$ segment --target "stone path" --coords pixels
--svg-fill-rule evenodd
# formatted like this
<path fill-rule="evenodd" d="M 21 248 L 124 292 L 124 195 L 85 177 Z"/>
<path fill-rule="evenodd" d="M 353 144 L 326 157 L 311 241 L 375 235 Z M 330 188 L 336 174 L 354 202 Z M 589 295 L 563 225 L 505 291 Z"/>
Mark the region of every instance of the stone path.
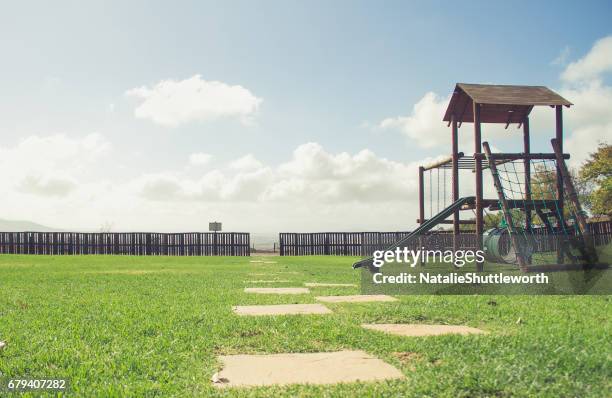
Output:
<path fill-rule="evenodd" d="M 307 294 L 311 292 L 308 288 L 294 287 L 272 288 L 268 287 L 263 287 L 259 288 L 244 288 L 244 292 L 248 293 L 269 294 Z"/>
<path fill-rule="evenodd" d="M 337 352 L 311 353 L 297 353 L 262 355 L 240 355 L 220 356 L 219 360 L 223 363 L 223 369 L 213 377 L 214 385 L 218 387 L 233 387 L 283 385 L 299 383 L 320 384 L 332 384 L 345 382 L 370 381 L 376 381 L 392 379 L 401 379 L 405 377 L 401 371 L 381 360 L 362 351 L 341 351 Z"/>
<path fill-rule="evenodd" d="M 218 388 L 282 385 L 299 383 L 320 384 L 373 381 L 404 378 L 403 373 L 389 364 L 363 351 L 341 351 L 317 353 L 288 353 L 264 355 L 232 355 L 219 357 L 223 369 L 213 376 L 213 384 Z M 450 334 L 466 335 L 488 333 L 482 330 L 466 326 L 407 324 L 361 324 L 364 329 L 401 336 L 417 337 Z M 265 316 L 331 314 L 331 310 L 321 304 L 278 304 L 276 305 L 256 305 L 234 306 L 233 311 L 240 316 Z M 243 290 L 247 293 L 266 294 L 310 294 L 309 288 L 324 287 L 357 287 L 354 283 L 343 283 L 306 282 L 303 287 L 248 287 Z M 397 298 L 386 295 L 348 295 L 344 296 L 315 296 L 316 301 L 330 303 L 395 302 Z M 273 279 L 275 280 L 251 280 L 244 283 L 277 283 L 290 281 Z M 263 259 L 252 263 L 273 264 L 277 262 Z M 272 276 L 272 274 L 249 274 L 251 276 Z M 284 271 L 288 274 L 296 272 Z"/>
<path fill-rule="evenodd" d="M 303 284 L 308 287 L 354 287 L 358 286 L 356 284 L 344 283 L 326 283 L 308 282 Z"/>
<path fill-rule="evenodd" d="M 470 334 L 483 334 L 488 332 L 475 328 L 459 325 L 436 325 L 414 324 L 362 324 L 361 327 L 368 329 L 383 332 L 390 334 L 402 336 L 420 337 L 425 336 L 433 336 L 449 334 L 469 335 Z"/>
<path fill-rule="evenodd" d="M 383 295 L 350 295 L 346 296 L 319 296 L 315 297 L 316 300 L 329 303 L 342 303 L 349 302 L 353 303 L 358 302 L 386 302 L 397 301 L 397 299 L 391 296 Z"/>
<path fill-rule="evenodd" d="M 321 304 L 282 304 L 280 305 L 261 305 L 239 306 L 234 306 L 233 311 L 237 314 L 243 316 L 281 315 L 295 315 L 318 314 L 329 314 L 333 312 Z"/>

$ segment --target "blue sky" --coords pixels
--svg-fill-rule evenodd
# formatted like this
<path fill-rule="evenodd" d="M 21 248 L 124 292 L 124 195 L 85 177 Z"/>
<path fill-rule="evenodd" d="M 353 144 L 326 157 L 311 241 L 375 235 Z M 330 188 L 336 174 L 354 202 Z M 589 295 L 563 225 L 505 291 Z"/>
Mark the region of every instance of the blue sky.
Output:
<path fill-rule="evenodd" d="M 78 163 L 74 153 L 65 155 L 74 168 L 57 172 L 68 180 L 63 190 L 51 187 L 57 180 L 35 167 L 16 180 L 6 181 L 12 199 L 29 204 L 26 208 L 3 211 L 0 218 L 28 218 L 62 227 L 94 228 L 107 220 L 119 228 L 179 229 L 198 226 L 182 208 L 191 200 L 204 221 L 213 216 L 226 218 L 241 206 L 257 208 L 287 206 L 282 218 L 296 220 L 268 226 L 272 228 L 401 228 L 404 224 L 382 210 L 366 220 L 346 215 L 318 224 L 304 224 L 304 217 L 289 210 L 303 204 L 297 198 L 274 205 L 254 189 L 252 203 L 243 197 L 228 210 L 231 195 L 214 199 L 177 191 L 204 189 L 198 175 L 217 171 L 224 175 L 216 180 L 240 179 L 225 169 L 235 160 L 248 155 L 276 175 L 298 147 L 313 142 L 342 169 L 341 152 L 354 156 L 365 149 L 386 160 L 414 169 L 413 163 L 449 151 L 445 145 L 417 145 L 402 128 L 380 128 L 383 120 L 408 116 L 428 92 L 436 93 L 439 106 L 458 81 L 468 82 L 546 85 L 557 90 L 579 90 L 576 83 L 570 88 L 560 77 L 569 64 L 587 56 L 596 41 L 610 35 L 611 2 L 464 2 L 460 6 L 447 2 L 376 2 L 370 1 L 140 2 L 13 2 L 5 4 L 0 20 L 0 46 L 3 58 L 0 79 L 0 147 L 27 162 L 19 153 L 28 137 L 39 137 L 51 151 L 58 135 L 76 145 L 93 133 L 95 146 L 108 148 L 93 164 Z M 194 118 L 170 127 L 146 117 L 134 117 L 140 100 L 126 93 L 142 86 L 152 90 L 160 81 L 182 81 L 197 75 L 204 81 L 242 87 L 260 102 L 247 121 L 236 117 Z M 162 175 L 170 193 L 148 198 L 141 216 L 127 217 L 109 202 L 142 200 L 142 179 Z M 301 186 L 303 200 L 313 195 L 298 180 L 296 172 L 288 178 L 274 177 L 258 183 L 274 187 L 280 180 Z M 188 170 L 188 160 L 193 153 L 208 154 L 211 159 L 204 171 Z M 320 196 L 321 205 L 334 215 L 333 206 L 343 206 L 343 195 Z M 379 199 L 354 200 L 357 214 L 370 206 L 381 207 Z M 104 198 L 87 184 L 124 192 L 113 199 Z M 247 230 L 263 220 L 235 219 L 234 226 Z M 336 177 L 327 179 L 324 190 L 334 191 Z M 605 86 L 609 77 L 605 68 L 596 78 Z M 159 212 L 160 223 L 150 223 L 148 214 Z M 402 195 L 388 194 L 400 209 Z M 72 201 L 73 205 L 63 211 L 58 204 Z M 74 204 L 84 202 L 81 209 L 74 215 Z M 415 219 L 404 210 L 402 220 Z M 402 191 L 412 203 L 412 191 Z M 56 215 L 49 215 L 49 209 L 60 209 Z M 48 171 L 51 163 L 40 163 Z M 28 186 L 35 180 L 40 186 Z"/>

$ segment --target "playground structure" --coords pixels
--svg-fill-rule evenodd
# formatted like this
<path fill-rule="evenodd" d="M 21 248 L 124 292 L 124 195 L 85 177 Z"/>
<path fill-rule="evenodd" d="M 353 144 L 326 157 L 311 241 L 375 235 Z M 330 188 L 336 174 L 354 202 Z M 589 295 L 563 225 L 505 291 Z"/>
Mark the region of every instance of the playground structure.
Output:
<path fill-rule="evenodd" d="M 442 224 L 452 224 L 453 249 L 467 249 L 462 243 L 462 225 L 469 225 L 476 237 L 474 250 L 484 250 L 488 260 L 493 262 L 517 264 L 522 271 L 566 269 L 597 265 L 597 256 L 585 217 L 565 161 L 570 155 L 563 153 L 563 108 L 574 105 L 548 88 L 541 86 L 520 86 L 469 84 L 457 83 L 443 119 L 451 129 L 451 155 L 430 165 L 419 167 L 419 227 L 388 249 L 393 250 L 397 247 L 421 247 L 425 235 Z M 555 109 L 555 134 L 552 140 L 553 152 L 531 153 L 529 116 L 534 106 L 547 106 Z M 522 153 L 493 153 L 488 142 L 482 141 L 482 125 L 489 123 L 504 124 L 506 129 L 515 123 L 522 130 Z M 459 129 L 463 123 L 473 123 L 474 154 L 470 156 L 459 151 Z M 474 193 L 460 198 L 460 170 L 471 170 L 474 180 Z M 485 210 L 499 212 L 503 215 L 501 224 L 485 232 Z M 485 198 L 483 192 L 483 171 L 490 172 L 497 198 Z M 429 219 L 425 215 L 426 172 L 429 178 Z M 367 258 L 353 264 L 354 268 L 366 266 L 372 270 L 372 258 Z M 469 219 L 460 219 L 461 211 L 471 211 L 475 215 Z M 476 263 L 477 271 L 483 271 L 483 262 Z M 450 174 L 451 186 L 447 189 L 447 174 Z M 437 190 L 434 199 L 434 171 Z"/>

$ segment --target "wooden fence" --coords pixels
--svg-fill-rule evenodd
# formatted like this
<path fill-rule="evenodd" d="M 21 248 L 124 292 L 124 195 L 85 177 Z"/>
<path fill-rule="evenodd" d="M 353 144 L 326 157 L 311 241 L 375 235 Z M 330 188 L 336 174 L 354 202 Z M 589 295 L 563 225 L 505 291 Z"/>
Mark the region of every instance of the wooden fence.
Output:
<path fill-rule="evenodd" d="M 369 256 L 376 250 L 382 250 L 388 248 L 411 232 L 334 232 L 332 233 L 281 233 L 279 237 L 281 256 L 302 255 L 332 255 L 355 256 Z M 453 235 L 445 231 L 437 231 L 426 234 L 409 245 L 409 249 L 417 249 L 422 246 L 429 247 L 453 247 Z M 459 247 L 476 247 L 476 235 L 471 233 L 464 233 L 459 236 Z"/>
<path fill-rule="evenodd" d="M 279 233 L 280 256 L 305 255 L 332 255 L 355 256 L 370 256 L 374 250 L 383 250 L 407 235 L 410 232 L 326 232 L 322 233 Z M 417 249 L 422 246 L 453 249 L 453 238 L 452 231 L 431 231 L 409 245 L 409 249 Z M 589 223 L 596 245 L 604 245 L 612 243 L 612 220 Z M 458 243 L 459 247 L 468 248 L 476 248 L 477 240 L 475 233 L 460 233 Z M 555 250 L 558 239 L 541 239 L 536 239 L 538 246 L 537 251 L 546 251 Z M 534 228 L 534 235 L 542 237 L 546 236 L 544 228 Z"/>
<path fill-rule="evenodd" d="M 324 233 L 279 233 L 280 256 L 291 255 L 333 255 L 360 256 L 370 248 L 375 251 L 379 247 L 385 247 L 390 245 L 407 235 L 410 232 L 328 232 Z"/>
<path fill-rule="evenodd" d="M 146 255 L 171 256 L 250 256 L 250 233 L 202 233 L 198 232 L 188 233 L 88 233 L 66 232 L 0 232 L 0 254 L 70 255 Z"/>
<path fill-rule="evenodd" d="M 606 245 L 612 243 L 612 221 L 600 221 L 596 222 L 588 223 L 590 229 L 593 235 L 595 245 Z"/>

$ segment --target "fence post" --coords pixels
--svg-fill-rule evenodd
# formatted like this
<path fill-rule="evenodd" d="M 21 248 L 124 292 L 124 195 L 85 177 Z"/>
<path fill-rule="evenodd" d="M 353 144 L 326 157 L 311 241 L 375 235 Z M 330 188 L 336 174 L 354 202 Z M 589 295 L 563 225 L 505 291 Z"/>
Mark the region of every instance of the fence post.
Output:
<path fill-rule="evenodd" d="M 329 255 L 330 254 L 329 237 L 329 233 L 325 233 L 324 244 L 324 251 L 325 255 Z"/>

